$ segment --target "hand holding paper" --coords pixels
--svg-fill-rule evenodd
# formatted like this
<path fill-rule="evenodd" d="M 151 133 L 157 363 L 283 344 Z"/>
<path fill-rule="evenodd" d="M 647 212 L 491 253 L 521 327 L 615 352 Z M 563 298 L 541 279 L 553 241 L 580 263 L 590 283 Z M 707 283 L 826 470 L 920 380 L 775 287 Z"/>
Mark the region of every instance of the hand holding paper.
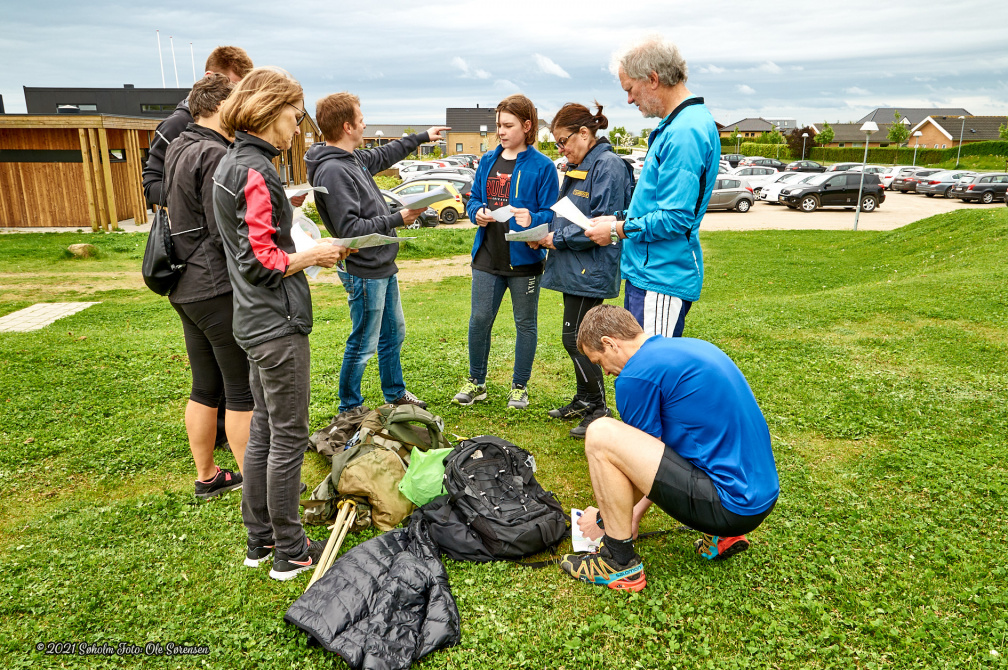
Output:
<path fill-rule="evenodd" d="M 513 231 L 505 233 L 505 240 L 509 242 L 538 242 L 548 235 L 549 232 L 547 223 L 522 231 Z"/>

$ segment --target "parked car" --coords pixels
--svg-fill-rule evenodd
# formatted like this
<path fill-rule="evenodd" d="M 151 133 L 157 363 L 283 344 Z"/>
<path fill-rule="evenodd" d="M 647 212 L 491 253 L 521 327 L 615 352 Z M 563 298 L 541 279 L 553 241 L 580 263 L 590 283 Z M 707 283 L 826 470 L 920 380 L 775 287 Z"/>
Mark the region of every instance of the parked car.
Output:
<path fill-rule="evenodd" d="M 809 172 L 816 173 L 825 171 L 826 167 L 814 161 L 808 160 L 799 160 L 787 164 L 784 169 L 785 171 L 800 172 Z"/>
<path fill-rule="evenodd" d="M 779 200 L 791 208 L 799 208 L 805 212 L 811 212 L 821 207 L 838 207 L 855 208 L 858 203 L 858 195 L 863 177 L 864 183 L 861 199 L 861 211 L 872 212 L 885 200 L 885 193 L 879 178 L 873 174 L 841 173 L 827 172 L 820 175 L 815 175 L 805 183 L 782 189 Z"/>
<path fill-rule="evenodd" d="M 739 161 L 738 166 L 740 167 L 745 166 L 752 165 L 754 161 L 760 160 L 765 157 L 759 156 L 750 156 L 748 157 L 744 157 Z"/>
<path fill-rule="evenodd" d="M 894 166 L 888 168 L 883 172 L 878 175 L 882 182 L 884 187 L 888 190 L 892 190 L 892 184 L 894 180 L 903 170 L 907 170 L 906 174 L 909 174 L 916 169 L 914 166 Z"/>
<path fill-rule="evenodd" d="M 859 164 L 848 169 L 849 172 L 861 172 L 863 171 L 867 174 L 873 174 L 880 175 L 887 171 L 887 167 L 879 165 L 861 165 Z"/>
<path fill-rule="evenodd" d="M 436 211 L 433 207 L 429 207 L 407 228 L 432 227 L 438 226 L 438 215 Z M 398 212 L 404 208 L 402 201 L 394 194 L 386 190 L 380 190 L 383 196 L 390 209 L 393 214 Z"/>
<path fill-rule="evenodd" d="M 409 165 L 405 165 L 399 168 L 399 175 L 401 179 L 405 179 L 410 176 L 415 174 L 432 170 L 439 167 L 430 162 L 416 162 Z"/>
<path fill-rule="evenodd" d="M 917 183 L 922 179 L 940 171 L 939 169 L 933 168 L 918 168 L 909 174 L 898 176 L 893 180 L 891 190 L 903 192 L 915 192 Z"/>
<path fill-rule="evenodd" d="M 407 183 L 418 180 L 422 180 L 430 182 L 434 181 L 451 184 L 462 196 L 464 205 L 467 204 L 471 194 L 473 180 L 469 177 L 452 172 L 443 172 L 439 170 L 434 170 L 417 175 L 403 183 Z"/>
<path fill-rule="evenodd" d="M 743 178 L 754 191 L 757 195 L 764 184 L 772 180 L 778 172 L 775 168 L 762 166 L 740 166 L 728 174 Z"/>
<path fill-rule="evenodd" d="M 748 185 L 744 179 L 732 175 L 718 176 L 708 206 L 708 210 L 715 209 L 735 210 L 739 212 L 747 212 L 754 203 L 754 196 L 752 187 Z"/>
<path fill-rule="evenodd" d="M 947 198 L 955 197 L 953 191 L 956 185 L 961 179 L 974 177 L 977 173 L 975 171 L 957 170 L 950 170 L 946 171 L 939 171 L 923 179 L 916 184 L 916 193 L 922 193 L 927 197 L 933 197 L 940 194 Z"/>
<path fill-rule="evenodd" d="M 450 197 L 432 204 L 431 206 L 436 212 L 439 220 L 445 224 L 455 224 L 465 211 L 461 195 L 452 185 L 435 180 L 430 181 L 422 179 L 418 179 L 403 183 L 391 189 L 392 193 L 398 196 L 414 195 L 442 187 L 448 192 Z"/>
<path fill-rule="evenodd" d="M 775 158 L 755 158 L 748 162 L 747 165 L 772 167 L 779 171 L 783 171 L 787 164 Z"/>
<path fill-rule="evenodd" d="M 770 204 L 781 204 L 778 199 L 782 189 L 787 187 L 796 185 L 813 177 L 817 173 L 787 172 L 781 172 L 774 180 L 764 184 L 759 193 L 758 198 Z"/>
<path fill-rule="evenodd" d="M 462 160 L 464 165 L 469 168 L 475 170 L 478 165 L 479 160 L 478 157 L 472 154 L 456 154 L 452 157 Z"/>
<path fill-rule="evenodd" d="M 862 163 L 844 162 L 829 165 L 826 169 L 827 172 L 844 172 L 856 166 L 860 166 Z"/>
<path fill-rule="evenodd" d="M 740 161 L 745 158 L 743 155 L 735 153 L 737 154 L 725 154 L 721 156 L 721 160 L 728 162 L 732 168 L 738 167 Z"/>
<path fill-rule="evenodd" d="M 968 180 L 961 181 L 954 187 L 953 195 L 964 201 L 976 200 L 985 204 L 990 204 L 996 199 L 1004 198 L 1008 192 L 1008 173 L 984 173 L 976 175 Z"/>

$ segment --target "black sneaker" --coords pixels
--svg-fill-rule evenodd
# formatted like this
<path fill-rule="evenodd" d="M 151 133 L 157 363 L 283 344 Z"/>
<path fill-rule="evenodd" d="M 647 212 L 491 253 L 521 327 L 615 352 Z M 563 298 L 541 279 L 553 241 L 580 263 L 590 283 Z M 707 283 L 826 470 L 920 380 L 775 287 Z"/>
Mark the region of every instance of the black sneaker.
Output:
<path fill-rule="evenodd" d="M 272 555 L 275 545 L 272 544 L 260 546 L 253 546 L 249 544 L 247 550 L 247 554 L 244 561 L 244 565 L 251 568 L 255 568 L 259 567 Z"/>
<path fill-rule="evenodd" d="M 391 403 L 398 406 L 409 404 L 414 405 L 422 409 L 427 409 L 427 403 L 421 400 L 409 391 L 406 391 L 404 395 Z"/>
<path fill-rule="evenodd" d="M 600 418 L 612 416 L 611 411 L 607 408 L 597 409 L 585 415 L 581 422 L 570 430 L 569 435 L 574 438 L 579 439 L 584 439 L 589 425 L 594 421 Z"/>
<path fill-rule="evenodd" d="M 569 554 L 562 556 L 560 568 L 577 580 L 618 590 L 638 592 L 646 587 L 646 579 L 640 557 L 636 555 L 625 565 L 617 564 L 603 542 L 597 553 Z"/>
<path fill-rule="evenodd" d="M 241 474 L 237 473 L 217 467 L 217 472 L 213 479 L 208 482 L 197 480 L 195 483 L 195 496 L 201 499 L 206 500 L 233 490 L 242 488 L 243 480 Z"/>
<path fill-rule="evenodd" d="M 286 559 L 282 558 L 278 554 L 274 554 L 273 565 L 269 574 L 271 578 L 283 581 L 291 579 L 302 572 L 314 569 L 318 564 L 326 544 L 326 540 L 314 541 L 308 538 L 308 549 L 303 555 L 297 558 Z"/>
<path fill-rule="evenodd" d="M 547 413 L 549 417 L 564 420 L 569 420 L 583 417 L 585 413 L 592 409 L 592 405 L 580 399 L 575 397 L 570 403 L 562 407 L 549 410 Z"/>

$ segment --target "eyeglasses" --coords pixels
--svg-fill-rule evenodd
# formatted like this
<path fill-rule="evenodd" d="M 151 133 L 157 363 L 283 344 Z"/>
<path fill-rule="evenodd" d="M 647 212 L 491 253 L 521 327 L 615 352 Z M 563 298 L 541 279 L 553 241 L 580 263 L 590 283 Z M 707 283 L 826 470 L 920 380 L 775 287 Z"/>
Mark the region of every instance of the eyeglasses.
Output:
<path fill-rule="evenodd" d="M 557 149 L 562 150 L 571 137 L 578 134 L 580 129 L 573 132 L 566 137 L 561 139 L 559 137 L 556 141 L 556 145 Z"/>
<path fill-rule="evenodd" d="M 297 114 L 296 121 L 299 126 L 307 115 L 307 111 L 303 109 L 298 108 L 291 103 L 286 103 L 298 111 L 298 116 Z"/>

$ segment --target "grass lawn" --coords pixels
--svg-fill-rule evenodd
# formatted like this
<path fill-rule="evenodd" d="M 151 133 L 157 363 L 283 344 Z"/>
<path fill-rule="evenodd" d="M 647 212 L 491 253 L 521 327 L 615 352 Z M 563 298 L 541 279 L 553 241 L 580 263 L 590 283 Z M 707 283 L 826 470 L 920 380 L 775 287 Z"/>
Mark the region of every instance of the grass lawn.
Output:
<path fill-rule="evenodd" d="M 783 492 L 775 511 L 751 537 L 751 551 L 723 563 L 707 564 L 693 555 L 693 534 L 673 533 L 639 542 L 649 583 L 641 594 L 616 593 L 574 582 L 555 569 L 528 570 L 505 563 L 486 565 L 446 562 L 464 625 L 461 645 L 426 658 L 422 668 L 817 668 L 1004 667 L 1008 646 L 1008 567 L 1004 558 L 1008 473 L 1008 208 L 942 214 L 891 232 L 710 232 L 702 234 L 707 272 L 703 297 L 689 314 L 687 335 L 711 340 L 727 352 L 746 374 L 770 426 Z M 190 383 L 181 327 L 168 302 L 137 284 L 143 234 L 65 234 L 0 235 L 0 316 L 40 301 L 98 300 L 102 303 L 31 334 L 0 333 L 0 644 L 4 667 L 182 667 L 331 668 L 334 660 L 281 619 L 309 579 L 279 583 L 241 565 L 245 538 L 236 494 L 203 504 L 192 498 L 194 473 L 181 418 Z M 468 279 L 458 278 L 403 289 L 408 335 L 403 355 L 407 384 L 459 435 L 496 433 L 534 451 L 541 482 L 570 507 L 590 504 L 590 485 L 581 445 L 544 412 L 573 395 L 573 371 L 560 342 L 561 298 L 548 290 L 541 296 L 540 338 L 527 413 L 504 413 L 514 341 L 509 304 L 504 304 L 492 348 L 489 402 L 463 411 L 448 404 L 467 372 Z M 323 426 L 337 407 L 336 383 L 349 321 L 344 293 L 338 284 L 315 285 L 311 428 Z M 61 641 L 143 645 L 149 641 L 207 645 L 206 656 L 68 658 L 36 652 L 36 644 Z M 76 240 L 96 243 L 100 258 L 77 261 L 62 251 Z M 424 259 L 440 253 L 432 230 L 407 254 Z M 303 477 L 312 486 L 325 474 L 322 458 L 309 453 Z M 372 405 L 381 401 L 376 368 L 365 375 L 365 396 Z M 642 530 L 674 528 L 672 520 L 652 510 Z"/>

